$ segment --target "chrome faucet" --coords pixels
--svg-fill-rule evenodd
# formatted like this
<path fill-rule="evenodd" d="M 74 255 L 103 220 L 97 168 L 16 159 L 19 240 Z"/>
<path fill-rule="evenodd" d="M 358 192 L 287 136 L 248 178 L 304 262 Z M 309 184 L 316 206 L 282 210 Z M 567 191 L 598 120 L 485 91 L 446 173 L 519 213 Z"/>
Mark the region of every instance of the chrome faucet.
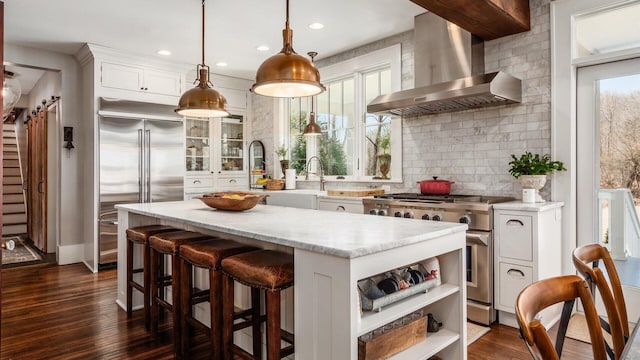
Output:
<path fill-rule="evenodd" d="M 320 179 L 320 190 L 324 192 L 324 182 L 325 184 L 324 177 L 324 172 L 322 163 L 319 157 L 314 155 L 309 158 L 307 162 L 305 180 L 309 180 L 309 170 L 311 163 L 314 158 L 318 161 L 320 168 L 320 175 L 319 173 Z M 317 173 L 313 173 L 316 174 L 317 176 Z"/>

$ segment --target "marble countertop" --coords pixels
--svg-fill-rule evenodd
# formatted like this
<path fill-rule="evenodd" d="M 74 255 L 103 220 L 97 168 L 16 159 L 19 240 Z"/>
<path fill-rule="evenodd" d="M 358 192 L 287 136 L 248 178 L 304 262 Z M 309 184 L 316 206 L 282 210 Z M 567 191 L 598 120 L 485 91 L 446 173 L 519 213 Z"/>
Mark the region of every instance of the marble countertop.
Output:
<path fill-rule="evenodd" d="M 541 212 L 561 207 L 565 204 L 562 202 L 555 202 L 533 203 L 524 203 L 521 201 L 517 200 L 515 201 L 505 202 L 493 204 L 493 210 L 517 210 L 524 211 Z"/>
<path fill-rule="evenodd" d="M 426 221 L 416 221 L 399 218 L 374 216 L 341 212 L 332 212 L 267 205 L 258 205 L 252 209 L 241 212 L 232 212 L 216 210 L 208 207 L 197 199 L 185 201 L 117 205 L 116 208 L 135 213 L 183 223 L 204 228 L 291 247 L 347 258 L 354 258 L 432 239 L 457 232 L 464 232 L 467 228 L 466 224 Z"/>

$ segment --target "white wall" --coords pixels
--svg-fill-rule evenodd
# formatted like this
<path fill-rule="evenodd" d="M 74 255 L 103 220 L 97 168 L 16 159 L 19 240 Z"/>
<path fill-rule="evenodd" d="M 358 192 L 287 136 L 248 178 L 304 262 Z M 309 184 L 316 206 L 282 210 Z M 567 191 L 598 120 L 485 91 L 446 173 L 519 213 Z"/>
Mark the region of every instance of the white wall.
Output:
<path fill-rule="evenodd" d="M 72 126 L 77 130 L 83 127 L 81 119 L 81 93 L 80 68 L 73 56 L 37 49 L 5 44 L 4 60 L 17 65 L 28 66 L 60 72 L 60 91 L 62 111 L 62 115 L 58 126 L 59 132 L 55 134 L 56 138 L 50 138 L 49 142 L 58 149 L 56 153 L 50 154 L 49 160 L 56 162 L 58 171 L 59 201 L 59 220 L 60 225 L 57 231 L 60 240 L 57 255 L 60 264 L 79 262 L 81 254 L 77 254 L 77 245 L 82 243 L 81 235 L 82 225 L 86 220 L 82 212 L 81 193 L 84 186 L 80 154 L 84 144 L 81 137 L 74 138 L 75 150 L 68 153 L 62 147 L 62 143 L 56 134 L 61 133 L 63 126 Z"/>

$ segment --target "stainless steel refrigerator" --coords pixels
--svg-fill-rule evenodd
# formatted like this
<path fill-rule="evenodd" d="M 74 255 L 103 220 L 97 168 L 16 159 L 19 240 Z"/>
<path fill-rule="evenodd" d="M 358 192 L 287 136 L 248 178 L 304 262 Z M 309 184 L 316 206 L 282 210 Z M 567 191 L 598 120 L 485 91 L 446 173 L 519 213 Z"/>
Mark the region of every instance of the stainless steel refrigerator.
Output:
<path fill-rule="evenodd" d="M 101 115 L 100 120 L 100 173 L 100 203 L 98 224 L 99 230 L 99 266 L 116 262 L 117 254 L 117 211 L 113 206 L 117 204 L 171 201 L 183 199 L 184 154 L 184 144 L 183 125 L 181 121 L 151 120 L 133 116 Z"/>

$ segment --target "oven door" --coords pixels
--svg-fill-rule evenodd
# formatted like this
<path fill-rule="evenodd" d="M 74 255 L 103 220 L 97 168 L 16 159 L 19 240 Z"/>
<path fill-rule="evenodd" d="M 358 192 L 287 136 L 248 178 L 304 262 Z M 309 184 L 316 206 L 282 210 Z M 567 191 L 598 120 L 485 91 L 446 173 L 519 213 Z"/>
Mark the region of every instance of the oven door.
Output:
<path fill-rule="evenodd" d="M 488 304 L 492 304 L 493 287 L 492 246 L 491 232 L 471 231 L 467 231 L 466 236 L 466 268 L 467 290 L 467 298 L 479 302 Z"/>

